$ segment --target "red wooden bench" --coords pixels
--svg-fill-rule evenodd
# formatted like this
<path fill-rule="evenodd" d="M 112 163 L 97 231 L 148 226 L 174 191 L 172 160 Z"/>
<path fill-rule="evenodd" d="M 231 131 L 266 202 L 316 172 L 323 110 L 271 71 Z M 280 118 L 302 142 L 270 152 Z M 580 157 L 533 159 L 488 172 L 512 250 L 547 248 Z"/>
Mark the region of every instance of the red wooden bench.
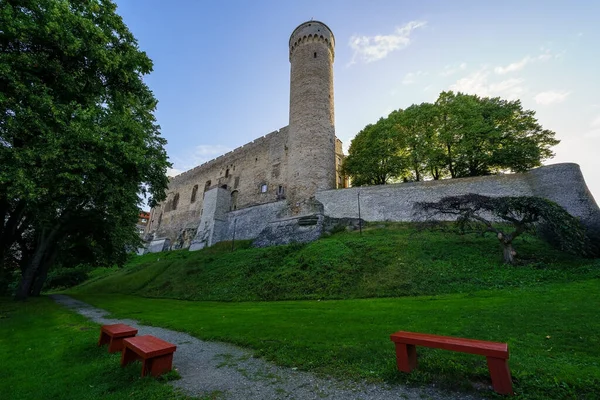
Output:
<path fill-rule="evenodd" d="M 103 325 L 101 328 L 98 346 L 101 346 L 108 343 L 109 344 L 108 349 L 109 353 L 113 353 L 122 350 L 123 346 L 123 339 L 137 335 L 138 330 L 127 325 L 119 323 L 120 324 L 107 325 Z"/>
<path fill-rule="evenodd" d="M 411 372 L 417 365 L 416 345 L 486 356 L 488 367 L 492 381 L 492 385 L 495 391 L 500 394 L 513 395 L 512 385 L 512 381 L 508 364 L 509 353 L 507 344 L 503 343 L 469 339 L 451 337 L 400 331 L 391 335 L 391 340 L 395 343 L 398 369 L 404 372 Z"/>
<path fill-rule="evenodd" d="M 150 335 L 146 335 L 123 339 L 124 347 L 121 358 L 121 365 L 124 366 L 136 360 L 142 360 L 142 370 L 141 377 L 150 373 L 154 376 L 158 376 L 171 370 L 173 354 L 177 346 L 170 343 Z"/>

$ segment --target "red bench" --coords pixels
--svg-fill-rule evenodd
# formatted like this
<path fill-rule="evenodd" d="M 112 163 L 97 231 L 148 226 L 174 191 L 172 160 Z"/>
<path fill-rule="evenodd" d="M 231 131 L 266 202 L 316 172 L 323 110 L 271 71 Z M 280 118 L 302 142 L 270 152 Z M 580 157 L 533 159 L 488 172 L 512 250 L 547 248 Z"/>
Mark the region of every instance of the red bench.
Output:
<path fill-rule="evenodd" d="M 395 343 L 398 369 L 404 372 L 411 372 L 417 365 L 416 345 L 486 356 L 488 367 L 492 381 L 492 385 L 495 391 L 500 394 L 513 395 L 512 385 L 512 381 L 508 364 L 509 353 L 507 344 L 503 343 L 426 334 L 400 331 L 391 335 L 391 340 Z"/>
<path fill-rule="evenodd" d="M 142 370 L 141 377 L 150 373 L 154 376 L 158 376 L 171 370 L 173 354 L 176 350 L 176 346 L 170 343 L 150 335 L 146 335 L 123 339 L 124 346 L 121 358 L 121 365 L 124 366 L 136 360 L 142 360 Z"/>
<path fill-rule="evenodd" d="M 101 328 L 98 346 L 101 346 L 108 343 L 109 344 L 108 349 L 109 353 L 113 353 L 122 350 L 123 346 L 123 339 L 135 336 L 138 332 L 138 330 L 127 325 L 119 323 L 120 324 L 107 325 L 103 325 Z"/>

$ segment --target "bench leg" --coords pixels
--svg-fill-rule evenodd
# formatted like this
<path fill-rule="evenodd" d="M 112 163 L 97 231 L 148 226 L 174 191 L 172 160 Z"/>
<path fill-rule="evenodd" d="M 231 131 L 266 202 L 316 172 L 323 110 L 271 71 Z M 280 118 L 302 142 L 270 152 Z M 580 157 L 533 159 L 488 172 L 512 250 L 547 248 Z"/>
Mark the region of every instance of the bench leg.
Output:
<path fill-rule="evenodd" d="M 142 377 L 149 373 L 153 376 L 156 377 L 168 372 L 172 370 L 172 365 L 173 353 L 165 355 L 145 360 L 144 361 L 142 371 Z"/>
<path fill-rule="evenodd" d="M 124 338 L 125 340 L 125 337 L 115 338 L 116 337 L 111 337 L 110 343 L 108 348 L 108 352 L 111 353 L 117 352 L 122 350 L 124 346 L 123 341 Z"/>
<path fill-rule="evenodd" d="M 397 366 L 398 370 L 405 372 L 410 372 L 417 367 L 417 361 L 416 346 L 408 344 L 400 343 L 395 343 L 396 351 L 397 362 Z"/>
<path fill-rule="evenodd" d="M 101 346 L 110 342 L 110 336 L 105 333 L 106 332 L 101 331 L 100 334 L 100 336 L 98 342 L 98 346 Z"/>
<path fill-rule="evenodd" d="M 136 353 L 130 349 L 126 347 L 124 347 L 122 352 L 121 359 L 121 366 L 124 366 L 136 360 L 138 357 Z"/>
<path fill-rule="evenodd" d="M 497 393 L 505 395 L 513 395 L 512 381 L 508 364 L 508 360 L 499 358 L 487 357 L 487 361 L 488 367 L 492 382 L 492 386 Z"/>

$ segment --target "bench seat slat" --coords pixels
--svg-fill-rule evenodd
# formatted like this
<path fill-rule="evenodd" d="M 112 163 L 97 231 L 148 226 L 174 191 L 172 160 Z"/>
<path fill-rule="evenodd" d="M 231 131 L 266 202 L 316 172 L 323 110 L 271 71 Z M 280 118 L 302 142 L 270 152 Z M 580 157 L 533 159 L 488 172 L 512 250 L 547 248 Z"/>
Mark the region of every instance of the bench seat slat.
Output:
<path fill-rule="evenodd" d="M 176 346 L 170 343 L 150 335 L 147 335 L 130 338 L 125 340 L 128 344 L 130 348 L 137 350 L 145 355 L 145 357 L 150 358 L 165 354 L 171 353 L 176 350 Z"/>
<path fill-rule="evenodd" d="M 508 345 L 504 343 L 486 341 L 443 336 L 402 331 L 400 331 L 391 335 L 390 339 L 394 342 L 442 349 L 505 359 L 509 359 Z"/>

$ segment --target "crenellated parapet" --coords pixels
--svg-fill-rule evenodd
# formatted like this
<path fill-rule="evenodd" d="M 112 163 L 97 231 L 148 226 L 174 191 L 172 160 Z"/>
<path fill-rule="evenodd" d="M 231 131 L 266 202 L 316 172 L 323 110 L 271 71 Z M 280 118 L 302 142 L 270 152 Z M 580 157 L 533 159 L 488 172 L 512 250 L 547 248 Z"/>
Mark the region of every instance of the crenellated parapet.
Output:
<path fill-rule="evenodd" d="M 320 21 L 307 21 L 296 28 L 291 35 L 289 41 L 289 57 L 290 61 L 295 50 L 304 44 L 319 42 L 325 44 L 329 49 L 333 58 L 334 57 L 335 39 L 333 34 L 329 27 Z"/>

